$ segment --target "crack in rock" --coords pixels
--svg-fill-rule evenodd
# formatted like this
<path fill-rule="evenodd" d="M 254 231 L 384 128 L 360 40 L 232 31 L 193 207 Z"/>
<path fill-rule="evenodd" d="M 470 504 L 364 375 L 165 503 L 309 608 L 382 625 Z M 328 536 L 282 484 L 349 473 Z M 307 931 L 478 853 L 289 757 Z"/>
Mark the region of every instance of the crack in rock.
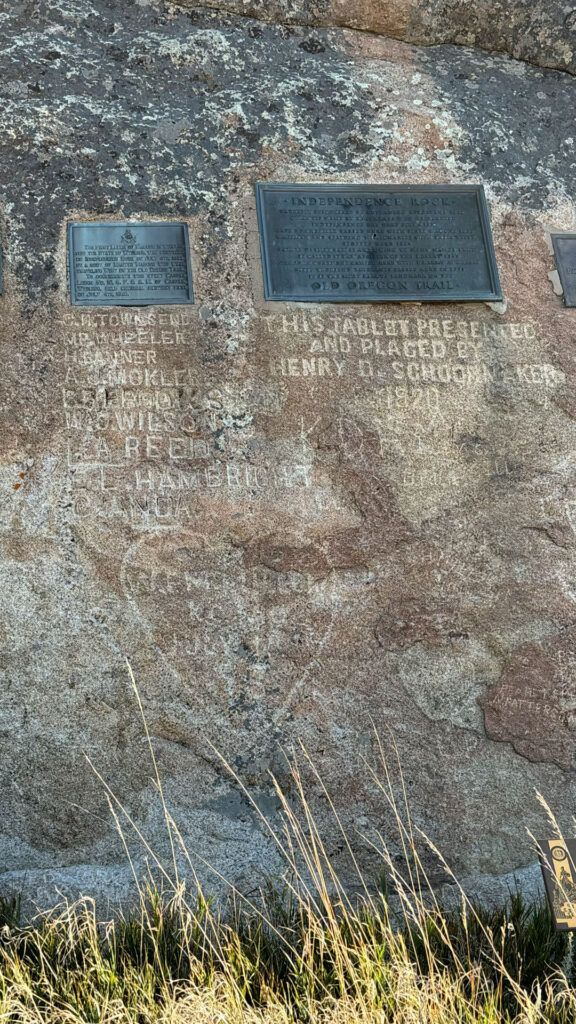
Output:
<path fill-rule="evenodd" d="M 379 35 L 423 47 L 450 44 L 474 48 L 483 52 L 508 54 L 511 58 L 533 65 L 576 74 L 576 11 L 555 0 L 551 3 L 514 0 L 494 4 L 484 0 L 472 6 L 468 0 L 394 0 L 384 5 L 374 0 L 358 0 L 352 6 L 343 0 L 240 0 L 206 0 L 202 4 L 185 0 L 170 0 L 170 6 L 183 7 L 193 12 L 200 9 L 253 19 L 290 28 L 350 29 L 368 34 Z"/>

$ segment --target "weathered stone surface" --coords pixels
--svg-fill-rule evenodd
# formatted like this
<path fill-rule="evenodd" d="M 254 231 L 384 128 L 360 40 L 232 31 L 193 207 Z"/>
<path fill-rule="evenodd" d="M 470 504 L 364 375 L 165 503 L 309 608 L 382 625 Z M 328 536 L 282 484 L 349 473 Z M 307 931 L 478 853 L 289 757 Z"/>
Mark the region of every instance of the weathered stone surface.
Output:
<path fill-rule="evenodd" d="M 571 76 L 453 45 L 421 49 L 361 32 L 287 27 L 200 9 L 186 11 L 151 0 L 39 0 L 4 9 L 0 186 L 6 280 L 0 321 L 2 462 L 1 563 L 3 785 L 0 847 L 5 887 L 22 883 L 46 900 L 51 886 L 86 888 L 94 864 L 94 890 L 125 891 L 124 853 L 108 811 L 105 791 L 85 759 L 85 751 L 157 850 L 166 852 L 161 808 L 124 659 L 132 662 L 170 805 L 191 851 L 246 887 L 278 865 L 277 850 L 213 750 L 221 750 L 267 812 L 275 809 L 269 770 L 291 791 L 281 749 L 302 739 L 338 802 L 351 835 L 377 828 L 394 840 L 388 811 L 361 762 L 377 757 L 373 722 L 392 758 L 389 729 L 397 743 L 416 824 L 432 835 L 456 869 L 488 890 L 535 862 L 525 830 L 546 831 L 533 788 L 541 790 L 565 823 L 574 806 L 575 399 L 574 315 L 550 287 L 549 230 L 574 230 L 574 82 Z M 263 302 L 253 184 L 266 181 L 481 182 L 487 186 L 505 305 L 290 305 Z M 192 248 L 196 305 L 187 307 L 95 310 L 70 307 L 66 279 L 65 224 L 68 220 L 187 220 Z M 310 796 L 337 867 L 347 870 L 343 845 L 312 777 Z M 357 856 L 368 873 L 377 870 L 375 855 L 358 835 Z"/>
<path fill-rule="evenodd" d="M 430 46 L 449 43 L 508 53 L 512 57 L 542 66 L 576 72 L 576 7 L 559 0 L 480 0 L 472 4 L 467 0 L 356 0 L 352 3 L 347 0 L 204 0 L 203 7 L 289 25 L 332 27 L 347 27 L 357 30 L 380 34 L 414 44 Z M 193 0 L 173 0 L 178 6 L 197 8 Z"/>

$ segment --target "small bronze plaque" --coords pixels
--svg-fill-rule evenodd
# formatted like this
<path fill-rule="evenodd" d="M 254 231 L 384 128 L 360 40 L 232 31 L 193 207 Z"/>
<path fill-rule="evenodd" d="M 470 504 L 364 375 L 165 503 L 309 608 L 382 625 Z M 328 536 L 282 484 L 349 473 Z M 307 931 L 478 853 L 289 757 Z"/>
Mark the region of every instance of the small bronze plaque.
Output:
<path fill-rule="evenodd" d="M 86 306 L 123 305 L 156 305 L 193 303 L 193 295 L 187 224 L 179 222 L 155 223 L 129 222 L 88 223 L 69 223 L 68 232 L 71 300 L 73 304 Z"/>
<path fill-rule="evenodd" d="M 539 841 L 539 857 L 544 879 L 548 900 L 557 930 L 576 930 L 576 839 L 555 839 Z"/>
<path fill-rule="evenodd" d="M 483 186 L 451 186 L 413 185 L 408 186 L 256 183 L 256 194 L 266 300 L 316 302 L 434 301 L 496 301 L 502 298 Z"/>
<path fill-rule="evenodd" d="M 551 235 L 556 265 L 563 291 L 565 307 L 576 307 L 576 234 L 566 233 L 555 233 Z"/>

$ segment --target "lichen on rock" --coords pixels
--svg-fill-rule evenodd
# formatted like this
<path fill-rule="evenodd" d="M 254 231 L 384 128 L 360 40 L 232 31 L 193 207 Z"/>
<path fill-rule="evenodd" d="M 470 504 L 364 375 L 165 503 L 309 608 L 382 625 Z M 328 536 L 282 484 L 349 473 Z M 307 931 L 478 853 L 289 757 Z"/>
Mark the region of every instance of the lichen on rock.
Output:
<path fill-rule="evenodd" d="M 221 752 L 268 813 L 276 813 L 270 771 L 290 790 L 282 749 L 303 740 L 352 835 L 378 828 L 394 843 L 393 824 L 362 763 L 379 758 L 374 730 L 396 742 L 416 824 L 428 832 L 460 874 L 486 893 L 534 863 L 525 829 L 545 830 L 535 787 L 567 821 L 574 804 L 572 673 L 576 477 L 574 315 L 550 285 L 549 230 L 575 230 L 573 76 L 531 64 L 572 68 L 559 6 L 508 5 L 509 25 L 497 5 L 477 5 L 465 29 L 462 4 L 294 5 L 185 6 L 156 0 L 38 0 L 2 10 L 0 192 L 3 245 L 0 556 L 3 663 L 0 716 L 5 738 L 1 794 L 3 883 L 46 898 L 58 888 L 126 892 L 125 855 L 87 755 L 161 854 L 168 849 L 145 736 L 124 660 L 131 662 L 169 803 L 189 847 L 242 887 L 279 868 L 276 847 L 214 750 Z M 486 191 L 505 303 L 329 304 L 264 302 L 253 184 L 262 181 L 388 184 L 481 183 Z M 70 306 L 65 227 L 70 220 L 185 220 L 189 230 L 196 302 L 190 307 L 94 308 Z M 338 868 L 352 885 L 352 872 L 317 781 L 309 774 L 309 796 Z M 368 877 L 379 871 L 374 851 L 358 836 L 358 860 Z M 130 846 L 137 865 L 144 854 L 135 840 Z"/>

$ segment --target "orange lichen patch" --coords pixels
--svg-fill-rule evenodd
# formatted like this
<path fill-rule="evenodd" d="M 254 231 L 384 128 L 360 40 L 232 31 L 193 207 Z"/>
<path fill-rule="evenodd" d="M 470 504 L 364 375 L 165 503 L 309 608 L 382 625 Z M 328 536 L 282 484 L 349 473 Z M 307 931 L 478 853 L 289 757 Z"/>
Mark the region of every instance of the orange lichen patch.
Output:
<path fill-rule="evenodd" d="M 22 486 L 21 483 L 17 483 L 13 485 L 14 490 L 17 490 Z"/>
<path fill-rule="evenodd" d="M 21 472 L 19 475 L 20 480 L 21 479 L 24 479 L 26 475 L 26 473 L 25 472 Z"/>
<path fill-rule="evenodd" d="M 401 131 L 402 139 L 398 141 L 395 151 L 401 159 L 409 159 L 419 153 L 425 160 L 436 161 L 439 150 L 448 155 L 456 151 L 456 143 L 448 127 L 444 128 L 435 124 L 433 112 L 426 110 L 417 113 L 410 110 L 404 110 L 401 125 Z M 414 175 L 414 181 L 418 180 L 427 181 L 431 174 L 422 173 Z M 438 177 L 437 167 L 432 173 L 432 180 L 436 181 Z"/>
<path fill-rule="evenodd" d="M 346 0 L 332 0 L 329 13 L 330 21 L 337 25 L 345 25 L 351 28 L 377 33 L 390 37 L 399 38 L 406 38 L 410 23 L 411 5 L 410 0 L 395 0 L 391 3 L 382 4 L 379 0 L 358 0 L 352 5 Z"/>

